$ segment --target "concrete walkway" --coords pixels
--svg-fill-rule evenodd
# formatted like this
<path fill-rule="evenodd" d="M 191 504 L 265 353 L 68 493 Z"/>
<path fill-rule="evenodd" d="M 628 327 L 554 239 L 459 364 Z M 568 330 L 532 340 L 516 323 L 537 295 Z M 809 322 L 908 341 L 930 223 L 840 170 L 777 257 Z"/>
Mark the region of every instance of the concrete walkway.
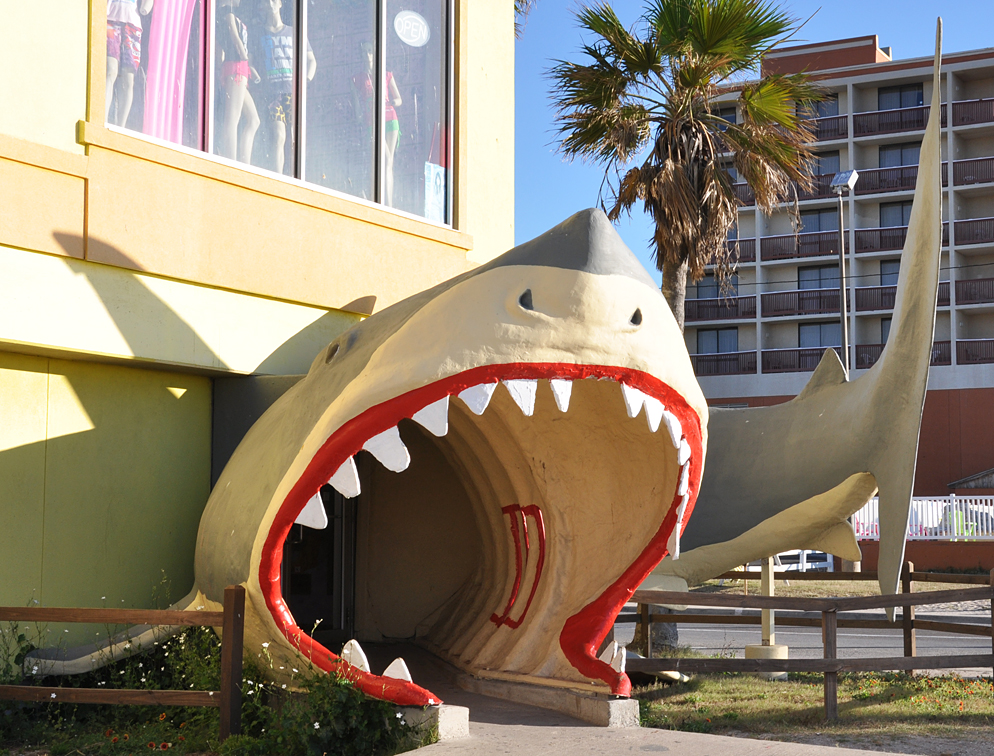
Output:
<path fill-rule="evenodd" d="M 440 742 L 417 751 L 425 756 L 459 755 L 464 756 L 493 756 L 499 754 L 521 754 L 577 756 L 612 756 L 616 754 L 668 753 L 672 756 L 856 756 L 880 755 L 878 751 L 833 748 L 818 746 L 642 728 L 612 729 L 592 726 L 556 712 L 497 699 L 463 690 L 457 686 L 451 669 L 429 654 L 411 645 L 371 644 L 366 650 L 373 670 L 382 668 L 397 656 L 403 656 L 410 669 L 414 682 L 435 692 L 448 704 L 468 707 L 470 712 L 470 738 Z"/>

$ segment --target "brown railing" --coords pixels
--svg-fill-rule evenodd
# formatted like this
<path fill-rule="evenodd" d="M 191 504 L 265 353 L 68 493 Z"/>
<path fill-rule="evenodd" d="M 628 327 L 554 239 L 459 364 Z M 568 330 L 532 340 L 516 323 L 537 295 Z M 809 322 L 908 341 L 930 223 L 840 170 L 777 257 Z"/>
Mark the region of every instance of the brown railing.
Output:
<path fill-rule="evenodd" d="M 740 204 L 744 206 L 750 206 L 755 204 L 755 196 L 750 186 L 744 182 L 733 184 L 733 189 L 736 197 Z"/>
<path fill-rule="evenodd" d="M 762 260 L 777 260 L 838 254 L 838 232 L 814 232 L 763 237 L 760 242 L 760 255 Z"/>
<path fill-rule="evenodd" d="M 727 375 L 750 374 L 756 373 L 757 359 L 755 350 L 748 352 L 739 352 L 690 355 L 696 376 Z"/>
<path fill-rule="evenodd" d="M 994 158 L 990 157 L 955 161 L 953 167 L 954 184 L 958 186 L 988 183 L 994 181 Z"/>
<path fill-rule="evenodd" d="M 987 278 L 985 279 L 976 279 L 960 280 L 956 281 L 956 297 L 958 305 L 965 304 L 970 304 L 989 303 L 994 302 L 994 278 Z"/>
<path fill-rule="evenodd" d="M 818 348 L 781 349 L 763 350 L 761 354 L 762 362 L 762 369 L 764 373 L 802 372 L 812 372 L 817 366 L 828 347 L 820 347 Z M 837 354 L 841 357 L 841 347 L 833 347 Z"/>
<path fill-rule="evenodd" d="M 738 249 L 738 262 L 742 263 L 755 262 L 756 258 L 756 241 L 754 238 L 731 240 L 727 243 L 734 257 L 734 249 L 737 243 Z"/>
<path fill-rule="evenodd" d="M 986 602 L 994 595 L 994 570 L 988 575 L 962 575 L 915 572 L 913 563 L 906 561 L 901 574 L 902 593 L 893 595 L 832 598 L 824 599 L 637 590 L 632 597 L 637 604 L 636 612 L 618 616 L 616 621 L 637 621 L 647 645 L 645 658 L 635 658 L 628 662 L 628 671 L 655 674 L 660 672 L 715 673 L 820 672 L 824 674 L 824 701 L 827 720 L 838 719 L 837 685 L 839 672 L 932 669 L 953 669 L 957 667 L 991 667 L 994 663 L 994 645 L 984 654 L 933 656 L 918 656 L 917 630 L 969 635 L 994 639 L 994 607 L 988 621 L 979 623 L 955 623 L 916 618 L 916 606 L 975 600 Z M 822 627 L 824 659 L 659 658 L 652 658 L 651 622 L 761 625 L 768 619 L 756 614 L 744 614 L 742 609 L 820 611 L 822 617 L 776 616 L 775 623 L 785 626 Z M 900 630 L 903 637 L 903 657 L 838 658 L 838 628 Z M 878 573 L 869 571 L 856 573 L 788 573 L 779 578 L 794 580 L 878 580 Z M 839 612 L 902 607 L 900 619 L 840 619 Z M 670 605 L 720 607 L 735 611 L 726 613 L 683 613 L 652 614 L 651 606 Z M 986 583 L 986 587 L 915 592 L 914 582 L 927 582 L 975 585 Z M 723 579 L 748 579 L 759 574 L 732 570 L 716 577 Z"/>
<path fill-rule="evenodd" d="M 756 314 L 756 296 L 752 296 L 699 299 L 685 299 L 685 321 L 725 320 L 747 318 L 753 318 Z"/>
<path fill-rule="evenodd" d="M 956 245 L 967 245 L 994 242 L 994 218 L 974 219 L 955 221 Z"/>
<path fill-rule="evenodd" d="M 245 591 L 244 586 L 228 586 L 224 593 L 223 612 L 37 607 L 0 607 L 0 622 L 44 622 L 93 623 L 112 625 L 137 624 L 164 626 L 199 626 L 222 627 L 221 662 L 221 691 L 119 689 L 36 686 L 32 685 L 0 685 L 0 700 L 126 705 L 215 707 L 220 709 L 220 741 L 241 732 L 241 694 L 243 651 Z"/>
<path fill-rule="evenodd" d="M 894 309 L 896 286 L 878 286 L 876 287 L 860 287 L 856 289 L 856 308 L 857 312 Z M 941 281 L 938 287 L 937 306 L 949 306 L 950 302 L 949 295 L 949 281 Z M 957 300 L 959 304 L 959 288 L 957 288 Z"/>
<path fill-rule="evenodd" d="M 811 123 L 814 133 L 814 138 L 819 141 L 841 139 L 846 139 L 848 136 L 848 116 L 844 115 L 831 116 L 814 119 Z"/>
<path fill-rule="evenodd" d="M 764 317 L 768 317 L 813 314 L 830 314 L 839 312 L 839 289 L 806 289 L 762 294 L 762 313 Z"/>
<path fill-rule="evenodd" d="M 950 286 L 949 281 L 940 281 L 938 286 L 937 297 L 937 306 L 944 307 L 950 305 Z"/>
<path fill-rule="evenodd" d="M 952 108 L 954 126 L 967 125 L 977 123 L 989 123 L 994 122 L 994 99 L 979 99 L 977 100 L 954 102 Z"/>
<path fill-rule="evenodd" d="M 957 353 L 956 358 L 957 364 L 977 364 L 994 363 L 994 339 L 973 339 L 971 340 L 957 340 L 956 345 Z"/>
<path fill-rule="evenodd" d="M 807 190 L 797 189 L 799 200 L 804 200 L 831 197 L 835 195 L 830 186 L 832 180 L 836 174 L 820 174 L 812 177 L 813 181 L 813 185 L 811 189 Z"/>
<path fill-rule="evenodd" d="M 870 252 L 898 250 L 903 248 L 907 233 L 907 226 L 900 226 L 896 227 L 889 227 L 866 229 L 856 229 L 855 234 L 855 250 L 857 254 Z M 942 234 L 942 243 L 945 247 L 949 242 L 949 228 L 948 223 L 943 223 Z M 994 231 L 994 223 L 991 230 Z"/>
<path fill-rule="evenodd" d="M 857 195 L 909 190 L 914 190 L 919 166 L 901 166 L 889 168 L 863 170 L 859 172 L 859 179 L 854 190 Z M 948 186 L 947 171 L 947 163 L 942 163 L 942 186 Z"/>
<path fill-rule="evenodd" d="M 884 348 L 884 344 L 865 344 L 855 346 L 855 367 L 861 369 L 868 368 L 875 364 Z M 933 345 L 930 363 L 933 366 L 951 365 L 950 341 L 935 341 Z"/>
<path fill-rule="evenodd" d="M 854 114 L 853 118 L 854 136 L 862 136 L 920 130 L 924 129 L 927 124 L 930 106 L 918 106 L 918 107 L 894 109 Z M 942 104 L 941 113 L 941 122 L 945 127 L 946 119 L 946 107 Z"/>

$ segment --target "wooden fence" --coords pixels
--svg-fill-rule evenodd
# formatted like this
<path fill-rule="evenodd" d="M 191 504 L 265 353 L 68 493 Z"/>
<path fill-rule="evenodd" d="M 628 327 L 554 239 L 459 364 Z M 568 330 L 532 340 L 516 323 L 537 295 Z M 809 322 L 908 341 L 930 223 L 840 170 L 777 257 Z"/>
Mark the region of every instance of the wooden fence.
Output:
<path fill-rule="evenodd" d="M 0 621 L 99 623 L 116 625 L 201 626 L 222 627 L 221 662 L 221 691 L 207 691 L 74 688 L 21 685 L 0 685 L 0 700 L 121 705 L 180 706 L 214 707 L 220 709 L 220 738 L 222 742 L 230 735 L 239 734 L 241 729 L 241 699 L 244 623 L 245 589 L 241 586 L 228 586 L 225 591 L 223 612 L 35 607 L 0 607 Z"/>
<path fill-rule="evenodd" d="M 960 667 L 994 667 L 994 600 L 991 611 L 991 625 L 916 620 L 914 606 L 994 598 L 994 570 L 990 576 L 915 572 L 910 561 L 902 573 L 902 593 L 897 595 L 836 598 L 803 598 L 675 592 L 637 589 L 632 599 L 638 603 L 638 613 L 619 616 L 617 621 L 637 621 L 647 644 L 647 658 L 628 660 L 628 671 L 647 673 L 670 671 L 693 673 L 742 672 L 749 673 L 792 672 L 820 672 L 824 674 L 824 695 L 826 716 L 830 721 L 838 718 L 837 689 L 838 673 L 842 671 L 945 669 Z M 651 658 L 650 623 L 761 624 L 760 616 L 697 614 L 650 614 L 649 604 L 811 611 L 821 612 L 821 617 L 776 617 L 776 624 L 784 626 L 821 626 L 823 631 L 824 659 Z M 904 657 L 838 658 L 837 632 L 839 628 L 882 629 L 901 629 L 904 637 Z M 992 652 L 988 654 L 933 656 L 917 657 L 916 630 L 956 633 L 992 637 Z M 792 573 L 778 573 L 780 579 L 804 581 L 816 580 L 877 580 L 876 572 L 842 573 Z M 903 607 L 902 617 L 896 620 L 839 619 L 840 612 L 886 608 Z M 981 584 L 985 587 L 913 593 L 914 582 Z M 757 573 L 734 571 L 718 576 L 724 579 L 758 579 Z"/>

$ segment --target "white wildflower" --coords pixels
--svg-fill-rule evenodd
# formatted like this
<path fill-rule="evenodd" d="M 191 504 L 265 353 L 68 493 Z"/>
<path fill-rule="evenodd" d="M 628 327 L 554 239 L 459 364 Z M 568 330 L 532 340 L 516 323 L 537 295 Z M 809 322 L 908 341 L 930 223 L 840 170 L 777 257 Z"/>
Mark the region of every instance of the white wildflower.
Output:
<path fill-rule="evenodd" d="M 320 729 L 320 724 L 317 722 L 315 722 L 314 725 L 313 725 L 316 730 L 319 729 Z M 54 693 L 53 696 L 54 698 Z"/>

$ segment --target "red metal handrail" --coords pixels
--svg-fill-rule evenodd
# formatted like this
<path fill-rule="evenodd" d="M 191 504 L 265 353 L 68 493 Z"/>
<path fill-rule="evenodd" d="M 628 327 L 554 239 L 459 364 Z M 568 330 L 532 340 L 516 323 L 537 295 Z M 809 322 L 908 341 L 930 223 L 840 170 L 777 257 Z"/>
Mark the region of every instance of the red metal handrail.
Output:
<path fill-rule="evenodd" d="M 989 123 L 994 122 L 994 99 L 987 99 L 953 102 L 952 109 L 954 126 L 967 125 L 977 123 Z"/>
<path fill-rule="evenodd" d="M 930 107 L 926 105 L 907 108 L 893 109 L 853 114 L 854 136 L 862 136 L 919 130 L 923 130 L 927 124 Z M 941 122 L 944 127 L 946 123 L 946 107 L 943 103 L 941 107 Z"/>
<path fill-rule="evenodd" d="M 685 321 L 724 320 L 754 318 L 756 314 L 756 298 L 754 294 L 749 296 L 696 299 L 685 299 Z"/>
<path fill-rule="evenodd" d="M 696 376 L 752 374 L 756 373 L 757 355 L 755 351 L 690 355 Z"/>

